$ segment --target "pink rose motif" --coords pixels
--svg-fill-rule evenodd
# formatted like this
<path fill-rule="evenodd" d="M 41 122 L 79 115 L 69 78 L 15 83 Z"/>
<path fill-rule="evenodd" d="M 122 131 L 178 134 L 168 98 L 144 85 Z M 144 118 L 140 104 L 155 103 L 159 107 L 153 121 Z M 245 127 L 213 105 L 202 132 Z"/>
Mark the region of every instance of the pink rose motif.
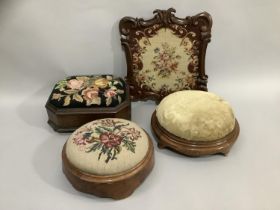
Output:
<path fill-rule="evenodd" d="M 117 94 L 114 90 L 110 89 L 106 91 L 105 94 L 106 97 L 113 97 Z"/>
<path fill-rule="evenodd" d="M 161 59 L 165 61 L 166 61 L 170 59 L 170 57 L 167 53 L 163 53 L 162 55 L 161 53 Z"/>
<path fill-rule="evenodd" d="M 102 133 L 99 138 L 102 143 L 108 148 L 116 147 L 117 146 L 121 144 L 122 138 L 122 137 L 113 133 L 109 132 L 104 132 L 106 133 Z"/>
<path fill-rule="evenodd" d="M 79 146 L 82 145 L 86 145 L 87 144 L 87 140 L 89 139 L 85 138 L 84 137 L 83 133 L 79 133 L 73 138 L 75 139 L 73 139 L 75 144 Z"/>
<path fill-rule="evenodd" d="M 84 82 L 80 80 L 74 79 L 72 79 L 67 82 L 67 86 L 68 88 L 77 90 L 81 89 L 81 88 L 84 84 Z"/>
<path fill-rule="evenodd" d="M 87 101 L 87 105 L 95 104 L 99 104 L 100 106 L 101 100 L 99 96 L 98 97 L 99 89 L 99 88 L 95 86 L 93 87 L 89 87 L 83 90 L 82 92 L 83 98 Z"/>

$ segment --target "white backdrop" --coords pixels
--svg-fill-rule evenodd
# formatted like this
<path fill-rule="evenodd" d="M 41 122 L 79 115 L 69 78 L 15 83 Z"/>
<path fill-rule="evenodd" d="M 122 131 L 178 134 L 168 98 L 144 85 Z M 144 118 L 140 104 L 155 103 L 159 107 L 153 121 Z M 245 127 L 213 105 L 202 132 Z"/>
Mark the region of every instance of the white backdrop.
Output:
<path fill-rule="evenodd" d="M 280 74 L 279 54 L 280 46 L 280 2 L 272 0 L 263 1 L 259 0 L 211 1 L 195 0 L 152 1 L 144 0 L 105 0 L 101 1 L 91 0 L 0 0 L 0 141 L 0 209 L 120 209 L 223 209 L 270 209 L 280 210 L 280 140 L 279 136 Z M 209 12 L 213 18 L 212 40 L 208 47 L 206 62 L 206 71 L 209 76 L 209 90 L 222 96 L 232 104 L 241 127 L 240 137 L 227 157 L 217 156 L 198 158 L 189 158 L 175 154 L 167 150 L 156 150 L 156 164 L 152 173 L 139 189 L 128 199 L 117 201 L 102 199 L 76 192 L 62 174 L 60 153 L 63 145 L 69 134 L 57 134 L 46 123 L 47 117 L 44 105 L 54 83 L 68 75 L 111 73 L 123 77 L 126 73 L 125 59 L 119 40 L 118 21 L 124 16 L 152 17 L 152 11 L 157 8 L 166 9 L 171 6 L 175 8 L 179 17 L 196 14 L 203 11 Z M 153 102 L 133 102 L 132 120 L 139 124 L 150 133 L 150 116 L 156 106 Z"/>

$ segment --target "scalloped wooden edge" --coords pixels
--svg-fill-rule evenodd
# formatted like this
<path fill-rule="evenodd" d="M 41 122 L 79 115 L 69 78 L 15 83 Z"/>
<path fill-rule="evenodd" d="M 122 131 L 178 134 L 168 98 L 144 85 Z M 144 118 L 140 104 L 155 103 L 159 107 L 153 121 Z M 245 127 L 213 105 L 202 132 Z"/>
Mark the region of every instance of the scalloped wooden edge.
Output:
<path fill-rule="evenodd" d="M 181 138 L 174 135 L 169 132 L 160 125 L 157 119 L 156 114 L 156 110 L 152 115 L 151 122 L 151 126 L 154 133 L 157 138 L 159 148 L 168 148 L 183 155 L 195 157 L 208 155 L 219 154 L 227 155 L 230 149 L 235 142 L 240 132 L 240 128 L 237 120 L 235 118 L 235 126 L 232 132 L 231 132 L 223 138 L 211 141 L 194 141 Z"/>
<path fill-rule="evenodd" d="M 104 197 L 116 199 L 116 200 L 123 199 L 131 195 L 138 186 L 142 183 L 152 170 L 154 165 L 154 149 L 153 144 L 148 134 L 146 133 L 148 138 L 149 144 L 148 150 L 146 155 L 143 160 L 134 167 L 124 172 L 112 175 L 96 175 L 84 172 L 72 165 L 69 161 L 66 155 L 66 142 L 63 148 L 62 153 L 63 172 L 69 181 L 75 189 L 81 192 L 92 194 L 99 197 Z"/>

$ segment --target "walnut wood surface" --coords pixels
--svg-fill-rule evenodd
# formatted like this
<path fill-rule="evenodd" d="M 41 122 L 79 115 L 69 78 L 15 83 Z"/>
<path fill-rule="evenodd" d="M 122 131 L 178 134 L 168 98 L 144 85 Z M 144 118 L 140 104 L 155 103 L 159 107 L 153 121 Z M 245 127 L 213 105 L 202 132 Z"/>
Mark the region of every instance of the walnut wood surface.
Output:
<path fill-rule="evenodd" d="M 121 173 L 113 175 L 108 175 L 104 176 L 87 173 L 80 170 L 71 164 L 68 159 L 66 155 L 66 144 L 64 145 L 62 153 L 63 171 L 69 181 L 75 189 L 82 192 L 91 194 L 95 195 L 99 197 L 106 197 L 116 199 L 122 199 L 127 197 L 131 195 L 134 191 L 145 179 L 149 174 L 153 168 L 154 164 L 154 151 L 153 144 L 149 136 L 149 144 L 148 151 L 144 159 L 134 167 L 131 169 Z"/>
<path fill-rule="evenodd" d="M 129 95 L 129 89 L 127 85 L 126 96 L 126 100 L 120 104 L 115 107 L 97 107 L 91 108 L 87 107 L 81 108 L 60 108 L 56 107 L 50 103 L 50 97 L 48 100 L 45 107 L 46 107 L 48 116 L 48 123 L 55 131 L 60 132 L 71 132 L 75 130 L 84 124 L 94 120 L 105 118 L 120 118 L 130 120 L 131 118 L 131 103 Z"/>
<path fill-rule="evenodd" d="M 207 79 L 208 77 L 205 73 L 205 57 L 207 45 L 211 39 L 212 17 L 206 12 L 201 13 L 194 16 L 188 16 L 184 18 L 178 18 L 173 14 L 177 11 L 172 8 L 166 10 L 156 10 L 152 13 L 156 15 L 151 19 L 145 20 L 141 18 L 125 17 L 120 20 L 119 29 L 121 36 L 121 43 L 124 49 L 127 63 L 127 82 L 130 88 L 131 99 L 134 101 L 141 100 L 154 100 L 158 102 L 164 97 L 171 93 L 166 91 L 156 92 L 142 84 L 137 84 L 134 74 L 135 65 L 138 67 L 142 68 L 143 66 L 141 59 L 137 59 L 137 65 L 133 60 L 133 54 L 138 51 L 139 46 L 138 41 L 144 36 L 149 38 L 154 36 L 160 28 L 169 28 L 176 34 L 181 37 L 183 37 L 183 31 L 194 31 L 197 35 L 197 45 L 196 55 L 198 55 L 199 61 L 197 73 L 196 84 L 193 89 L 207 91 Z"/>
<path fill-rule="evenodd" d="M 239 134 L 240 129 L 237 119 L 235 122 L 235 126 L 232 132 L 223 138 L 212 141 L 194 141 L 181 138 L 174 135 L 169 132 L 160 125 L 157 119 L 155 110 L 151 119 L 151 126 L 153 131 L 157 138 L 159 148 L 168 148 L 184 155 L 191 156 L 200 156 L 216 154 L 222 154 L 226 155 L 236 140 Z"/>

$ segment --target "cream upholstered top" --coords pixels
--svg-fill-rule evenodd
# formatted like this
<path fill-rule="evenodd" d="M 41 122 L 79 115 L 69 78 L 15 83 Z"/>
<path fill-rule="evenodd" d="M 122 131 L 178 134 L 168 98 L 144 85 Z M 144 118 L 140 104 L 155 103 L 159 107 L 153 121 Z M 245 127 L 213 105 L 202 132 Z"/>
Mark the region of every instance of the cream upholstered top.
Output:
<path fill-rule="evenodd" d="M 207 141 L 216 140 L 224 137 L 234 129 L 235 123 L 235 119 L 233 111 L 228 102 L 224 101 L 221 97 L 209 92 L 192 90 L 186 90 L 173 93 L 164 98 L 158 106 L 156 110 L 156 116 L 161 126 L 171 133 L 179 137 L 189 140 L 194 140 Z"/>
<path fill-rule="evenodd" d="M 71 135 L 66 144 L 66 155 L 69 161 L 76 167 L 82 171 L 97 175 L 111 175 L 123 172 L 132 168 L 142 161 L 147 153 L 149 145 L 148 137 L 144 130 L 140 128 L 137 124 L 127 120 L 115 118 L 105 118 L 107 119 L 96 120 L 82 126 Z"/>

